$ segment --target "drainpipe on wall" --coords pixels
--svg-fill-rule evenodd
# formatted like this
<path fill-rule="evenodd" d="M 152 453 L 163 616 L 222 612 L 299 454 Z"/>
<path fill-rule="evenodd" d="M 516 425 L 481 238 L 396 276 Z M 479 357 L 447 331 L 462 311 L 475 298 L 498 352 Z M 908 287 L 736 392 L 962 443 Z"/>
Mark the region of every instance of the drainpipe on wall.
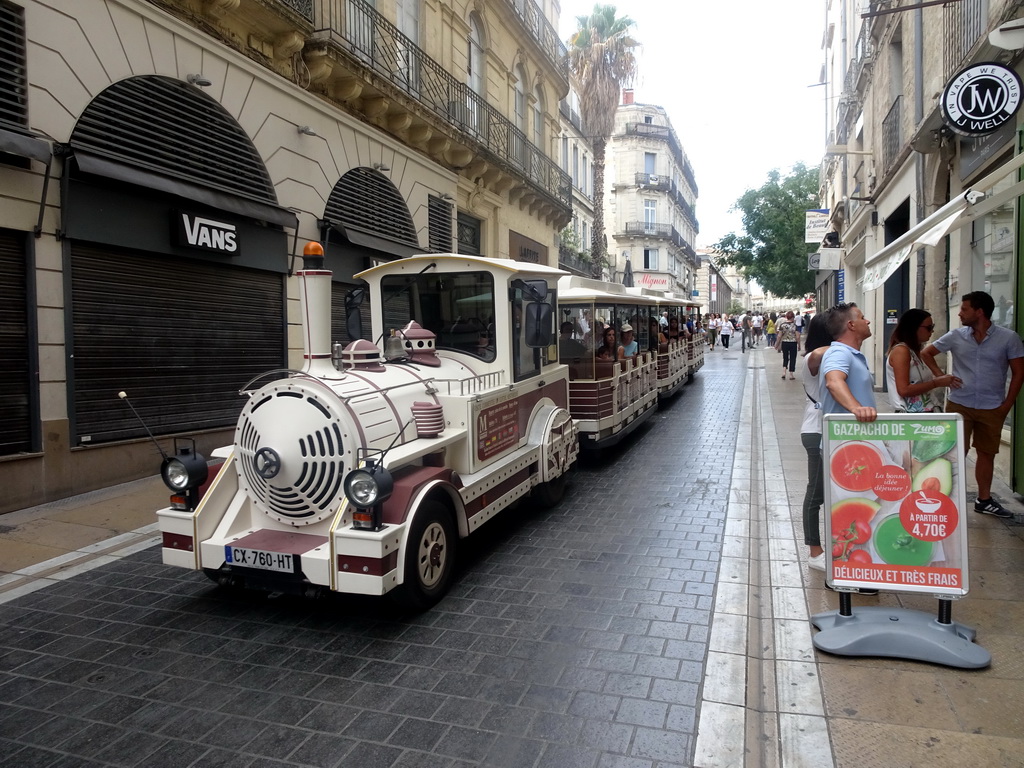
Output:
<path fill-rule="evenodd" d="M 924 118 L 923 69 L 923 20 L 922 9 L 918 8 L 914 13 L 914 33 L 915 43 L 914 66 L 914 99 L 915 125 L 921 125 Z M 916 212 L 917 222 L 923 221 L 925 214 L 925 155 L 915 151 L 916 158 L 915 169 L 915 182 L 917 191 Z M 925 307 L 925 286 L 926 264 L 925 250 L 922 246 L 917 252 L 917 270 L 915 300 L 914 306 L 921 308 Z"/>

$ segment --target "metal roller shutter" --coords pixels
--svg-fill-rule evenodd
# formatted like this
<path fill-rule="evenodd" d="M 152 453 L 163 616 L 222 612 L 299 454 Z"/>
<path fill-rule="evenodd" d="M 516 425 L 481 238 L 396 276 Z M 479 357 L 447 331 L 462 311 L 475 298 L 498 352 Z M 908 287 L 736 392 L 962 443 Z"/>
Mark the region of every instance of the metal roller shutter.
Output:
<path fill-rule="evenodd" d="M 109 248 L 101 249 L 72 245 L 71 290 L 74 357 L 72 361 L 73 433 L 78 443 L 92 443 L 145 436 L 145 431 L 117 394 L 123 389 L 155 435 L 233 426 L 244 402 L 237 392 L 259 373 L 284 367 L 286 359 L 284 289 L 281 275 L 235 267 L 228 268 L 206 262 L 136 254 Z"/>
<path fill-rule="evenodd" d="M 22 236 L 17 233 L 0 231 L 0 455 L 9 455 L 32 450 L 32 408 L 31 390 L 32 382 L 29 363 L 28 294 L 25 250 Z"/>

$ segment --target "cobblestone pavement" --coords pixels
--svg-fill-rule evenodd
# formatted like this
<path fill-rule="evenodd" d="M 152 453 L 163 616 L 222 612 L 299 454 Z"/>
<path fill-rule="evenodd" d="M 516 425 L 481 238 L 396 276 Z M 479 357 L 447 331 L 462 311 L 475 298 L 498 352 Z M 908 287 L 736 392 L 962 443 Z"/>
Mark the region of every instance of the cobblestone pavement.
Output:
<path fill-rule="evenodd" d="M 462 548 L 459 579 L 437 608 L 415 617 L 396 614 L 380 602 L 334 595 L 317 601 L 230 593 L 198 574 L 162 566 L 155 546 L 105 563 L 0 605 L 0 764 L 7 766 L 329 766 L 525 766 L 657 768 L 693 765 L 698 714 L 724 535 L 746 363 L 739 354 L 714 354 L 682 395 L 652 418 L 615 457 L 579 466 L 564 502 L 543 513 L 524 504 L 490 524 Z"/>

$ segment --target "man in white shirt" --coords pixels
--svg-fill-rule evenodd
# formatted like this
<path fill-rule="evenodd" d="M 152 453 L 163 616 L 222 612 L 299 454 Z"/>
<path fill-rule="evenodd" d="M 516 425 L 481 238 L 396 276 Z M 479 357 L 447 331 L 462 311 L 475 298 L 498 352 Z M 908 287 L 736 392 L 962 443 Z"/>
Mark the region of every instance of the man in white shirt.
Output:
<path fill-rule="evenodd" d="M 763 317 L 761 313 L 757 311 L 754 315 L 751 321 L 753 333 L 752 347 L 756 347 L 761 338 L 763 322 Z"/>

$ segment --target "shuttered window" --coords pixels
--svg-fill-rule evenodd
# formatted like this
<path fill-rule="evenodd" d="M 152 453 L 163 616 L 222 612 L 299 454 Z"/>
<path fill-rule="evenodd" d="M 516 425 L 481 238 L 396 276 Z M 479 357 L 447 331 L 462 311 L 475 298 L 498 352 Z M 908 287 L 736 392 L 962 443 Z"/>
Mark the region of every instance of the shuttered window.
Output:
<path fill-rule="evenodd" d="M 32 439 L 32 426 L 38 418 L 34 395 L 34 383 L 31 374 L 29 332 L 29 304 L 24 237 L 19 233 L 0 230 L 0 455 L 9 455 L 33 450 Z"/>
<path fill-rule="evenodd" d="M 284 288 L 282 275 L 237 267 L 231 268 L 196 260 L 173 258 L 73 244 L 71 262 L 73 333 L 71 378 L 73 442 L 86 444 L 145 436 L 145 431 L 117 393 L 124 389 L 155 435 L 233 426 L 244 402 L 237 392 L 258 374 L 284 367 L 286 361 Z"/>
<path fill-rule="evenodd" d="M 27 84 L 24 9 L 5 0 L 0 0 L 0 124 L 8 127 L 27 128 Z"/>
<path fill-rule="evenodd" d="M 428 196 L 428 228 L 429 250 L 434 253 L 447 253 L 452 252 L 452 204 L 442 199 L 434 196 Z"/>

